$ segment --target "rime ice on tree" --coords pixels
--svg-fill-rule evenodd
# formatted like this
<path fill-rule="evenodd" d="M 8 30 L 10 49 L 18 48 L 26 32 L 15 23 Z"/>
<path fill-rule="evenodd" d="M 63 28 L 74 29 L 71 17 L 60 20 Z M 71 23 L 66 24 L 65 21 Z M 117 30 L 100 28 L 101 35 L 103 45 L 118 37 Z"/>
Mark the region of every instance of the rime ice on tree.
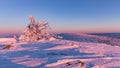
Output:
<path fill-rule="evenodd" d="M 51 40 L 49 39 L 54 38 L 46 31 L 50 28 L 48 24 L 48 23 L 44 21 L 38 22 L 36 22 L 34 18 L 32 17 L 34 16 L 30 16 L 29 19 L 30 19 L 30 23 L 24 31 L 24 32 L 25 33 L 18 38 L 22 41 L 35 41 L 43 39 L 47 40 Z"/>

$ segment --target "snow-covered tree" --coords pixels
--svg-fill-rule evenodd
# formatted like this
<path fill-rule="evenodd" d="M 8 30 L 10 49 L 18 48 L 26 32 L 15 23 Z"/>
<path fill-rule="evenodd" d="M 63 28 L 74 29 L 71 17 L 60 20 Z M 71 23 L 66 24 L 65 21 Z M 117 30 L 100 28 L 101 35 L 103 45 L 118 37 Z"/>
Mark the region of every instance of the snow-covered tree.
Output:
<path fill-rule="evenodd" d="M 48 24 L 48 23 L 44 21 L 38 22 L 36 22 L 33 16 L 30 16 L 29 19 L 30 19 L 30 23 L 26 28 L 24 31 L 24 32 L 25 33 L 18 38 L 22 41 L 35 41 L 43 39 L 48 40 L 51 38 L 54 38 L 46 31 L 50 28 Z"/>

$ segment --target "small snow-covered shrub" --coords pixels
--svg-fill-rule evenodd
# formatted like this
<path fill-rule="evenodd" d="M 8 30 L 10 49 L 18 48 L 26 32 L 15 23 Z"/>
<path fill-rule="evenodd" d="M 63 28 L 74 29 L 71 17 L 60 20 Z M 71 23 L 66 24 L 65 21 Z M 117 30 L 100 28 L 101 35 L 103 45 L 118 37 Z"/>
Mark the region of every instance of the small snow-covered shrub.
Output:
<path fill-rule="evenodd" d="M 29 42 L 33 41 L 44 40 L 42 39 L 47 40 L 54 40 L 55 39 L 51 34 L 47 32 L 48 28 L 49 30 L 50 28 L 47 22 L 43 21 L 39 22 L 36 22 L 34 18 L 32 17 L 34 16 L 30 16 L 29 19 L 30 19 L 30 23 L 26 28 L 24 31 L 24 34 L 20 35 L 19 40 L 22 41 L 28 41 Z"/>

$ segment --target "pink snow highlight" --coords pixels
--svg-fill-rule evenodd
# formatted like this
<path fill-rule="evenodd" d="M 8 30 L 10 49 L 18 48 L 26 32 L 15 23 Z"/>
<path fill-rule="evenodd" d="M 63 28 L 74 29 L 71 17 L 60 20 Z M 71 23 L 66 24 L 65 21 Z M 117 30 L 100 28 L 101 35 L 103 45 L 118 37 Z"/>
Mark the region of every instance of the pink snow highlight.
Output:
<path fill-rule="evenodd" d="M 13 38 L 0 38 L 0 43 L 2 44 L 11 43 L 15 43 L 17 41 Z"/>
<path fill-rule="evenodd" d="M 45 49 L 48 50 L 63 50 L 75 48 L 75 46 L 73 46 L 67 45 L 67 47 L 64 45 L 60 45 L 62 46 L 56 46 L 51 48 Z"/>

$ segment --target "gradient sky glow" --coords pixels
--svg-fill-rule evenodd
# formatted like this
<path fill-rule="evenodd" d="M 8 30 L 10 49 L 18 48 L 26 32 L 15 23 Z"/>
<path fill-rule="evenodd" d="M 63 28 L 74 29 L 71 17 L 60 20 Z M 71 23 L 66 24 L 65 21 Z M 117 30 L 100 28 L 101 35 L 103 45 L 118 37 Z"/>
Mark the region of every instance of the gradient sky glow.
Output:
<path fill-rule="evenodd" d="M 44 20 L 48 21 L 50 25 L 53 29 L 55 31 L 71 31 L 88 32 L 120 32 L 120 0 L 0 0 L 0 33 L 9 33 L 20 32 L 29 24 L 29 20 L 28 16 L 33 15 L 36 19 L 37 21 Z"/>

